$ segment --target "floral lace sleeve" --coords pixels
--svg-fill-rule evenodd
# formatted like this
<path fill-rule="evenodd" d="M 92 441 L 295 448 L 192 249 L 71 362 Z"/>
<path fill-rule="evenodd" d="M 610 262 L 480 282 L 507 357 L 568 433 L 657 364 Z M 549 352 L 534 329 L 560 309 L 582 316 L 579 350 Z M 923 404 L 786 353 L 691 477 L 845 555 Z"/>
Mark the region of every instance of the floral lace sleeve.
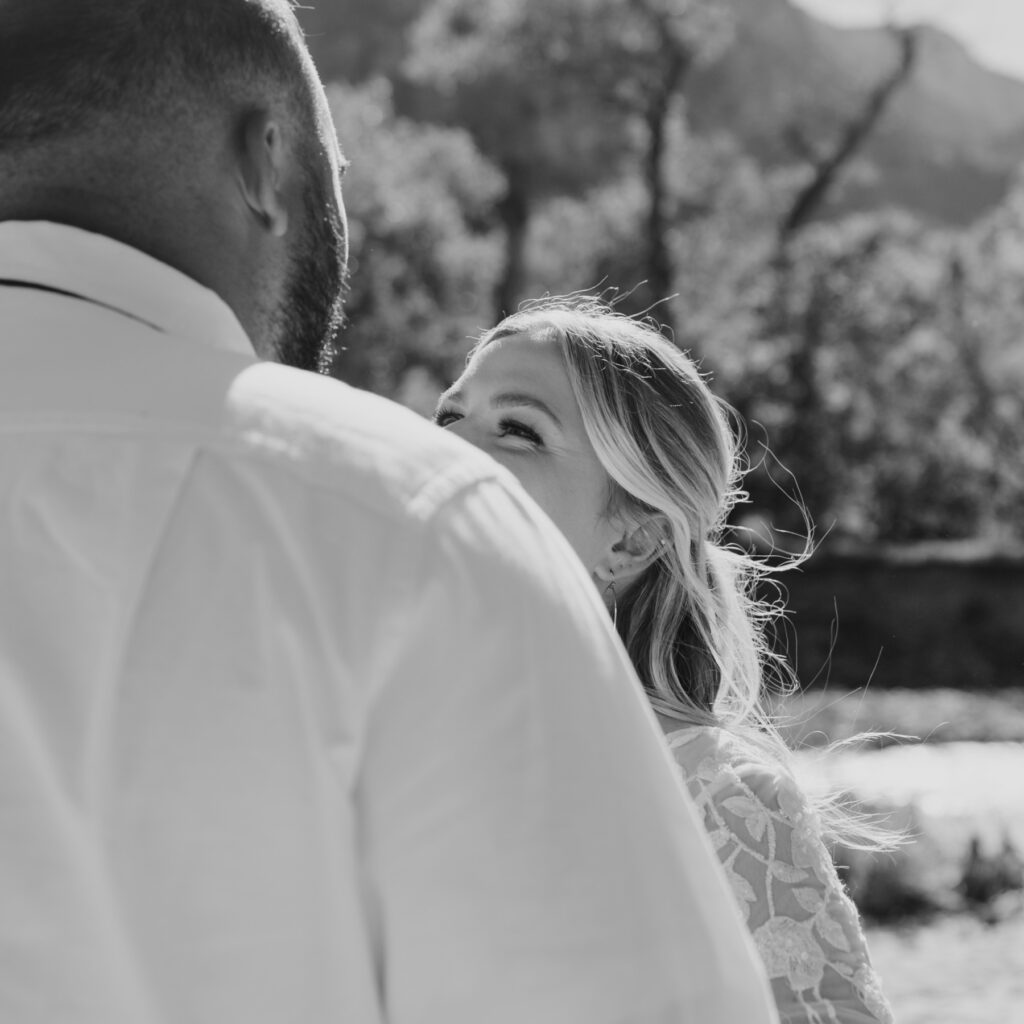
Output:
<path fill-rule="evenodd" d="M 742 742 L 715 729 L 694 729 L 675 734 L 669 741 L 733 889 L 768 973 L 782 1024 L 892 1024 L 893 1017 L 872 967 L 855 908 L 843 888 L 824 843 L 819 822 L 799 788 L 782 767 L 768 766 L 755 757 L 745 757 Z"/>

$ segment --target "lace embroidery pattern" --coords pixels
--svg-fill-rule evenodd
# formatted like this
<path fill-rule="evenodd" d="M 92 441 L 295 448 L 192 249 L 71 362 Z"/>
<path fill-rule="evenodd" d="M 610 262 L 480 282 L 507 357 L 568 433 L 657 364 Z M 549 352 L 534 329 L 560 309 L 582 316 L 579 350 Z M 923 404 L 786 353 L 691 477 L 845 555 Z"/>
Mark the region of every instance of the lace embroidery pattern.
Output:
<path fill-rule="evenodd" d="M 766 763 L 765 757 L 748 744 L 721 729 L 694 727 L 670 735 L 669 743 L 728 878 L 771 981 L 782 1024 L 893 1024 L 893 1017 L 871 964 L 856 909 L 846 894 L 824 842 L 819 820 L 793 779 L 781 766 Z"/>

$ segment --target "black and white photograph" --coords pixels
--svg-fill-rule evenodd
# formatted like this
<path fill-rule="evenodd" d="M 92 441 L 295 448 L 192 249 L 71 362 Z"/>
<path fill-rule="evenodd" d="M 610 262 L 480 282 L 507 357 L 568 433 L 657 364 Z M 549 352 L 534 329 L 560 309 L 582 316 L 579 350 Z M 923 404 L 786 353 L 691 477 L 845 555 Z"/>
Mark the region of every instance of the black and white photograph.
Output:
<path fill-rule="evenodd" d="M 1024 1024 L 1024 5 L 1003 0 L 0 0 L 0 1024 Z"/>

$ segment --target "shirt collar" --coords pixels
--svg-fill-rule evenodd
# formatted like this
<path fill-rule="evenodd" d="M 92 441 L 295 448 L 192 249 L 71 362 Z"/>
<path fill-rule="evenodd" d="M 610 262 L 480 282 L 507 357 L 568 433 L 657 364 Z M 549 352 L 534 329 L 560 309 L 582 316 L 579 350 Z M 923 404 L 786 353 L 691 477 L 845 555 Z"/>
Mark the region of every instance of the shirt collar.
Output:
<path fill-rule="evenodd" d="M 175 269 L 138 250 L 106 236 L 57 223 L 38 221 L 0 221 L 0 279 L 10 279 L 69 292 L 141 320 L 172 336 L 183 337 L 224 350 L 254 355 L 252 344 L 230 307 L 214 292 Z"/>

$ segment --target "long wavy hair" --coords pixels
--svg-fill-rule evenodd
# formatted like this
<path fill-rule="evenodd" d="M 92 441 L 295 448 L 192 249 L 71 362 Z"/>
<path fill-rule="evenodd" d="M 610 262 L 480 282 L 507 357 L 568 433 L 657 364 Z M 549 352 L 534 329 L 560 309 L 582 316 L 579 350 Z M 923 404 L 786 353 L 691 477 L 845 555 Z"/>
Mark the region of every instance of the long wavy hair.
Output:
<path fill-rule="evenodd" d="M 741 486 L 746 464 L 740 448 L 741 426 L 728 405 L 714 395 L 695 363 L 648 321 L 623 315 L 598 298 L 574 296 L 531 301 L 479 337 L 474 352 L 498 339 L 519 333 L 554 339 L 560 348 L 589 441 L 611 481 L 607 514 L 625 513 L 637 522 L 656 522 L 663 540 L 653 561 L 616 599 L 616 627 L 654 709 L 683 723 L 721 726 L 744 736 L 775 761 L 788 765 L 793 760 L 770 712 L 769 695 L 794 690 L 796 678 L 783 653 L 776 650 L 776 626 L 784 616 L 784 599 L 774 574 L 800 564 L 810 553 L 811 533 L 803 553 L 767 563 L 727 538 L 729 513 L 746 495 Z M 885 832 L 827 797 L 816 804 L 828 834 L 850 845 L 872 848 L 886 845 Z"/>

